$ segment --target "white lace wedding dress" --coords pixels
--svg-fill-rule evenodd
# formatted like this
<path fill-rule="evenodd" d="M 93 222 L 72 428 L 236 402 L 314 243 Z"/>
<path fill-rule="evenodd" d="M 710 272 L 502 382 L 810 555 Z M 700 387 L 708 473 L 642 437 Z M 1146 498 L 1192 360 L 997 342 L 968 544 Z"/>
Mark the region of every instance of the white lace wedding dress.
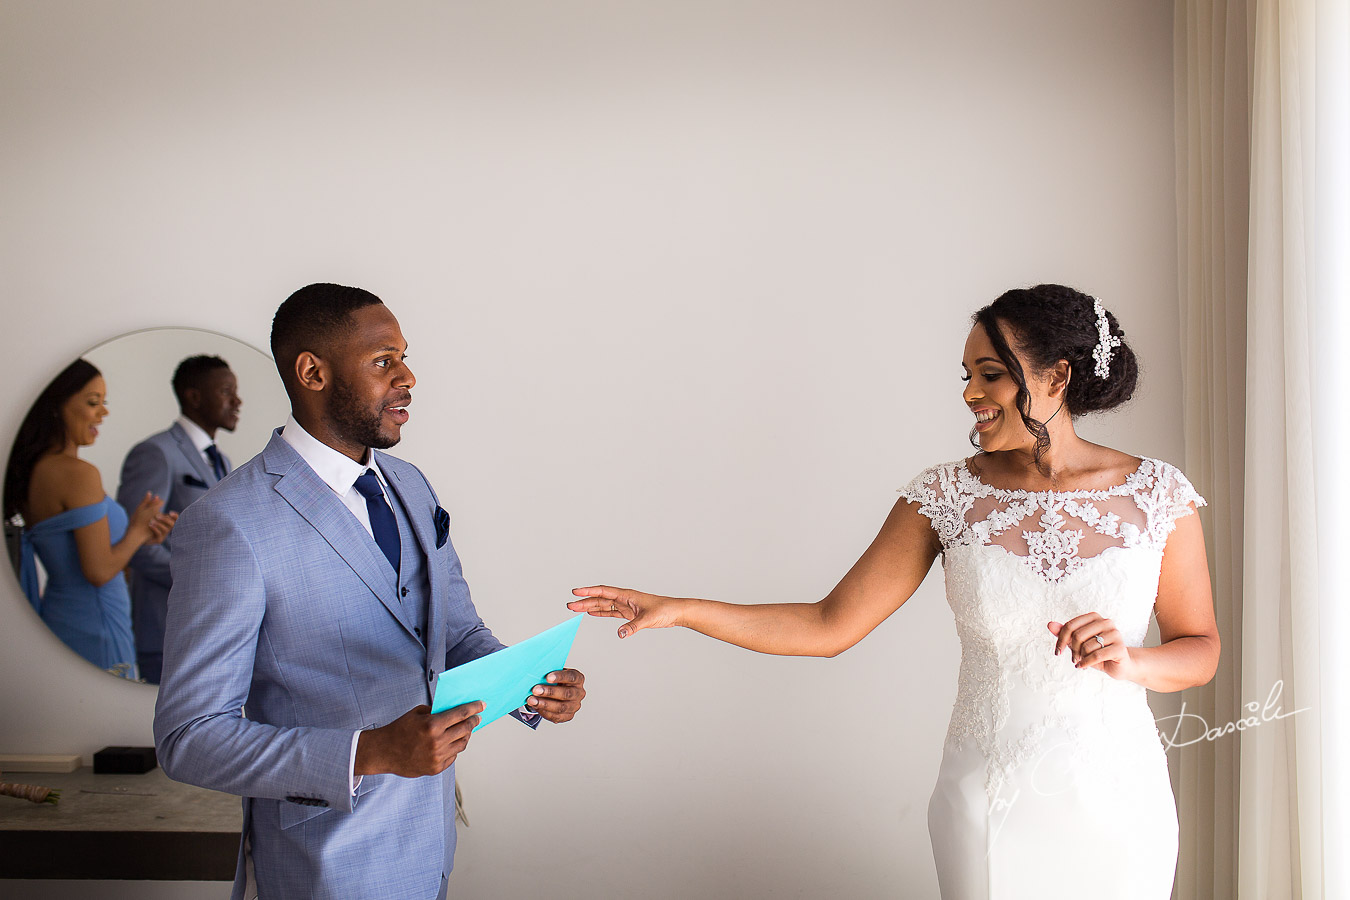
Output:
<path fill-rule="evenodd" d="M 954 612 L 962 648 L 958 690 L 937 783 L 929 805 L 929 827 L 943 900 L 1014 900 L 1061 897 L 1132 900 L 1163 900 L 1170 895 L 1177 856 L 1177 821 L 1164 750 L 1142 685 L 1112 679 L 1098 670 L 1075 670 L 1067 650 L 1057 657 L 1047 623 L 1094 611 L 1113 621 L 1130 647 L 1142 645 L 1155 601 L 1164 546 L 1178 519 L 1205 502 L 1175 466 L 1146 458 L 1121 486 L 1096 491 L 1028 492 L 993 488 L 972 474 L 965 461 L 930 467 L 900 492 L 930 520 L 941 541 L 948 600 Z"/>

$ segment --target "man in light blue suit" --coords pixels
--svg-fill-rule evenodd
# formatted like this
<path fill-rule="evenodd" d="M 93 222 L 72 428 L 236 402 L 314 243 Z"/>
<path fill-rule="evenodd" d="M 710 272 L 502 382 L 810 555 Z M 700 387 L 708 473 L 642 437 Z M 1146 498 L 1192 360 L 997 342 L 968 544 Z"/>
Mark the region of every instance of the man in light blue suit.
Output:
<path fill-rule="evenodd" d="M 238 394 L 236 377 L 221 357 L 198 355 L 183 360 L 174 371 L 172 387 L 180 407 L 180 416 L 170 428 L 146 438 L 131 449 L 123 463 L 117 501 L 131 511 L 149 491 L 165 499 L 164 512 L 181 513 L 231 470 L 230 461 L 214 443 L 217 430 L 233 432 L 238 423 L 242 401 Z M 131 559 L 130 590 L 139 675 L 145 681 L 156 684 L 161 680 L 163 635 L 167 600 L 171 585 L 172 536 L 161 543 L 143 545 Z"/>
<path fill-rule="evenodd" d="M 502 649 L 473 606 L 449 532 L 449 519 L 418 468 L 379 451 L 398 443 L 414 384 L 397 320 L 373 293 L 336 285 L 309 285 L 285 300 L 273 321 L 272 349 L 292 404 L 292 416 L 261 452 L 185 511 L 178 525 L 155 734 L 160 763 L 174 779 L 244 796 L 243 838 L 233 897 L 278 900 L 302 897 L 318 900 L 429 900 L 444 895 L 454 853 L 454 760 L 465 748 L 483 705 L 474 702 L 433 716 L 428 705 L 439 672 Z M 571 720 L 586 693 L 582 674 L 568 668 L 551 674 L 516 715 L 528 723 Z"/>

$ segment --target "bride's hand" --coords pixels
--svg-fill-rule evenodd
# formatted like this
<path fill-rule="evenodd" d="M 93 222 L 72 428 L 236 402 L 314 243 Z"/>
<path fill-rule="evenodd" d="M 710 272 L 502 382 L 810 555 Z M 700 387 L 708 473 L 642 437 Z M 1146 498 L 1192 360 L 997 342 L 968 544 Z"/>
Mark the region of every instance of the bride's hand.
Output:
<path fill-rule="evenodd" d="M 569 609 L 599 617 L 620 617 L 629 621 L 618 630 L 618 638 L 625 638 L 643 628 L 661 628 L 679 625 L 678 610 L 682 600 L 626 589 L 600 585 L 573 589 L 572 594 L 585 599 L 572 601 L 567 604 Z"/>
<path fill-rule="evenodd" d="M 1071 619 L 1064 623 L 1050 622 L 1046 625 L 1050 633 L 1056 637 L 1054 653 L 1058 655 L 1067 647 L 1077 668 L 1097 668 L 1114 679 L 1129 680 L 1133 662 L 1123 637 L 1112 621 L 1095 612 L 1090 612 Z"/>

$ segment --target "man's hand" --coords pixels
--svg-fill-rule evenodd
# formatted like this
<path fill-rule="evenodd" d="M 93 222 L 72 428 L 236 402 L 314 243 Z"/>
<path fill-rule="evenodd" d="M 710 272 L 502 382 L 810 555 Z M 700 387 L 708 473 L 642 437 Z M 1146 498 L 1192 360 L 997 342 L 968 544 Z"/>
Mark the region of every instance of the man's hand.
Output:
<path fill-rule="evenodd" d="M 566 722 L 572 719 L 579 709 L 586 694 L 584 687 L 585 676 L 579 671 L 572 669 L 564 669 L 547 674 L 545 684 L 536 685 L 533 689 L 533 695 L 527 699 L 526 704 L 530 710 L 540 713 L 544 718 L 556 723 Z"/>
<path fill-rule="evenodd" d="M 425 704 L 416 707 L 385 726 L 361 732 L 358 741 L 354 771 L 355 775 L 392 774 L 410 778 L 437 774 L 449 767 L 466 747 L 473 729 L 479 722 L 478 714 L 486 707 L 482 702 L 474 701 L 433 715 Z"/>

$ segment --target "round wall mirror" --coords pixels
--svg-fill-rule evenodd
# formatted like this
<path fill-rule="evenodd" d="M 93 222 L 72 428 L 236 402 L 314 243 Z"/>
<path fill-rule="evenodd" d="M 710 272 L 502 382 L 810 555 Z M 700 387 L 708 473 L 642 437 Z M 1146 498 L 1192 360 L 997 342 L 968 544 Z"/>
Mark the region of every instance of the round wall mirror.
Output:
<path fill-rule="evenodd" d="M 165 602 L 171 585 L 172 529 L 157 541 L 169 521 L 137 507 L 148 492 L 161 498 L 164 511 L 179 512 L 261 449 L 289 413 L 289 404 L 271 358 L 253 346 L 214 332 L 183 328 L 160 328 L 125 334 L 96 346 L 81 356 L 93 369 L 75 364 L 51 383 L 58 390 L 37 400 L 12 444 L 5 477 L 5 532 L 12 569 L 31 608 L 74 654 L 118 677 L 158 684 Z M 70 462 L 71 454 L 95 467 L 101 485 L 93 485 L 89 469 Z M 48 443 L 58 433 L 66 459 L 55 458 Z M 34 425 L 40 416 L 61 424 Z M 152 536 L 140 542 L 148 520 Z"/>

